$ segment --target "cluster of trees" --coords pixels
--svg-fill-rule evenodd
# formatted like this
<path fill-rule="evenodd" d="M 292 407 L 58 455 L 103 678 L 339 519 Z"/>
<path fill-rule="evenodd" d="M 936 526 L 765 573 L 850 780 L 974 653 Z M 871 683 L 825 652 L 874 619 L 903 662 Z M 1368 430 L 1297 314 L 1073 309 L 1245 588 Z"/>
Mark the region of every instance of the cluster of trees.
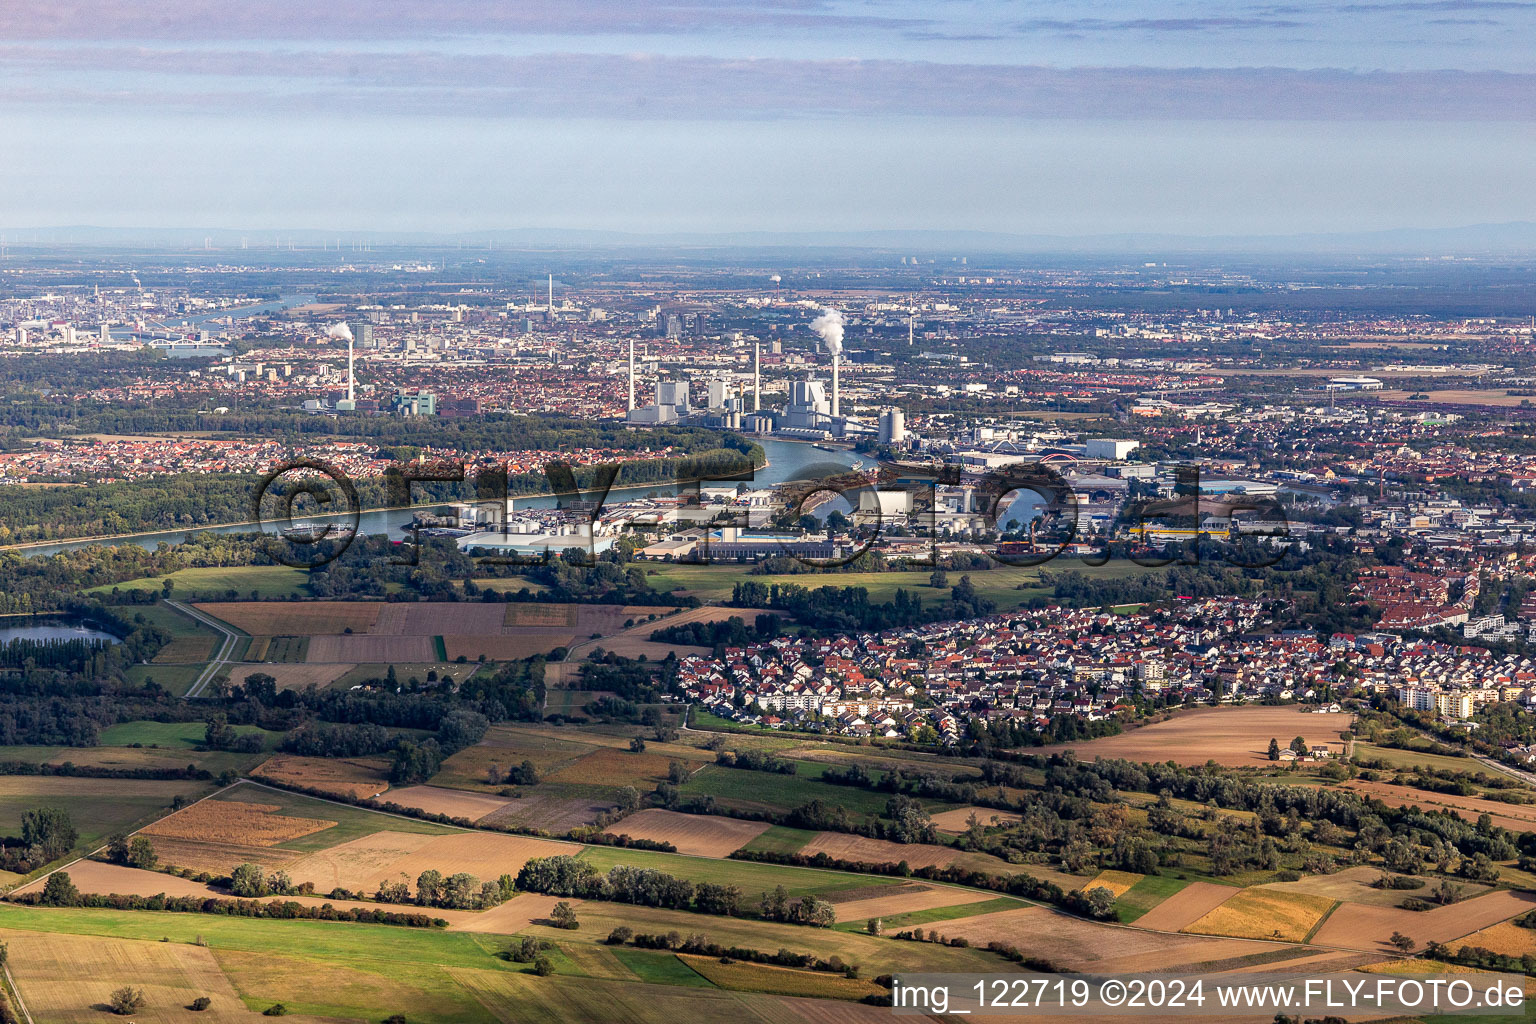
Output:
<path fill-rule="evenodd" d="M 122 835 L 115 835 L 109 842 L 107 850 L 107 859 L 112 863 L 147 870 L 154 870 L 159 864 L 158 854 L 149 838 L 143 835 L 135 836 L 130 840 Z"/>
<path fill-rule="evenodd" d="M 721 766 L 786 775 L 794 775 L 796 771 L 795 763 L 789 759 L 778 756 L 766 751 L 749 749 L 740 751 L 722 750 L 716 753 L 716 763 Z"/>
<path fill-rule="evenodd" d="M 654 869 L 616 865 L 605 876 L 590 864 L 570 856 L 529 859 L 514 881 L 518 890 L 555 895 L 608 901 L 725 916 L 736 916 L 741 910 L 745 895 L 738 886 L 688 881 Z"/>
<path fill-rule="evenodd" d="M 203 913 L 237 917 L 320 920 L 397 925 L 411 927 L 446 927 L 447 921 L 424 914 L 359 908 L 339 909 L 329 904 L 310 906 L 293 901 L 245 899 L 227 899 L 192 896 L 176 897 L 164 895 L 81 894 L 67 872 L 59 871 L 50 875 L 41 891 L 11 896 L 14 901 L 27 905 Z"/>
<path fill-rule="evenodd" d="M 461 872 L 446 876 L 433 869 L 427 869 L 418 876 L 414 896 L 404 881 L 382 883 L 374 895 L 381 902 L 400 904 L 411 903 L 422 906 L 447 909 L 480 910 L 494 907 L 515 894 L 515 883 L 511 874 L 504 874 L 495 882 L 481 882 L 469 873 Z"/>
<path fill-rule="evenodd" d="M 764 894 L 759 906 L 760 916 L 766 920 L 824 928 L 833 926 L 836 919 L 835 906 L 810 894 L 793 900 L 789 897 L 784 886 L 780 885 L 772 893 Z"/>
<path fill-rule="evenodd" d="M 671 644 L 714 648 L 739 647 L 766 641 L 778 636 L 781 631 L 780 617 L 772 614 L 757 614 L 753 627 L 748 627 L 741 617 L 733 616 L 724 621 L 687 623 L 659 628 L 650 634 L 650 640 Z"/>
<path fill-rule="evenodd" d="M 0 837 L 0 869 L 25 874 L 70 852 L 78 841 L 78 832 L 67 811 L 57 808 L 43 807 L 27 810 L 22 816 L 20 837 Z"/>

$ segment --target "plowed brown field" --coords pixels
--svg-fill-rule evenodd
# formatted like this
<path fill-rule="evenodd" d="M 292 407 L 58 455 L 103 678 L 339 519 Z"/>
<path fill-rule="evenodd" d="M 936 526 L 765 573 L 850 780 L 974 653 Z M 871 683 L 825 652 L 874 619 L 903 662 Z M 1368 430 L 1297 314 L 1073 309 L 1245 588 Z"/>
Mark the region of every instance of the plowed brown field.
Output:
<path fill-rule="evenodd" d="M 221 602 L 196 604 L 198 609 L 253 636 L 342 634 L 349 628 L 355 633 L 366 632 L 372 627 L 380 610 L 387 606 L 380 602 L 322 601 L 299 602 Z"/>
<path fill-rule="evenodd" d="M 390 789 L 386 798 L 388 802 L 419 809 L 432 814 L 441 814 L 474 821 L 505 808 L 510 802 L 507 798 L 424 785 Z"/>
<path fill-rule="evenodd" d="M 715 816 L 687 814 L 654 808 L 640 811 L 609 827 L 607 831 L 636 838 L 672 843 L 679 853 L 722 859 L 768 829 L 768 824 Z"/>
<path fill-rule="evenodd" d="M 993 856 L 929 844 L 904 844 L 843 833 L 821 832 L 798 852 L 808 856 L 823 852 L 832 857 L 845 860 L 877 864 L 907 862 L 910 867 L 957 866 L 1003 875 L 1029 871 L 1029 865 L 1013 865 Z"/>
<path fill-rule="evenodd" d="M 388 789 L 385 761 L 379 760 L 316 758 L 284 754 L 275 754 L 252 772 L 253 776 L 291 785 L 299 785 L 353 798 L 365 798 L 377 795 Z"/>
<path fill-rule="evenodd" d="M 1391 948 L 1386 941 L 1395 930 L 1417 940 L 1421 946 L 1431 941 L 1447 942 L 1454 947 L 1458 944 L 1451 941 L 1536 908 L 1536 894 L 1510 891 L 1500 891 L 1429 911 L 1417 912 L 1394 908 L 1344 903 L 1325 921 L 1311 939 L 1318 944 L 1365 950 L 1386 950 Z"/>
<path fill-rule="evenodd" d="M 1235 887 L 1206 882 L 1193 882 L 1154 907 L 1135 921 L 1135 927 L 1158 931 L 1179 931 L 1214 909 L 1226 900 L 1238 894 L 1241 890 Z"/>

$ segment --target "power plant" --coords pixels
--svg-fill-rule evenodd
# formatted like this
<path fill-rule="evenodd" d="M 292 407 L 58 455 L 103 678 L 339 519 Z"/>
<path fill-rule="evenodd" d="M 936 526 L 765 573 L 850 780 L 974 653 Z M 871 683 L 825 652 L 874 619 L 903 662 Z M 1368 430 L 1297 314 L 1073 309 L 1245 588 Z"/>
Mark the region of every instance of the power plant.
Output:
<path fill-rule="evenodd" d="M 638 426 L 687 425 L 743 430 L 752 433 L 811 441 L 877 436 L 885 444 L 904 444 L 906 433 L 903 411 L 889 406 L 880 413 L 877 425 L 843 413 L 841 405 L 841 369 L 845 322 L 840 310 L 823 307 L 810 325 L 830 363 L 830 383 L 811 371 L 790 383 L 786 404 L 774 409 L 764 409 L 762 394 L 762 341 L 753 340 L 750 408 L 746 400 L 744 375 L 738 379 L 728 375 L 705 380 L 704 406 L 694 405 L 687 381 L 656 381 L 652 404 L 636 407 L 635 400 L 638 387 L 633 340 L 629 346 L 627 423 Z"/>

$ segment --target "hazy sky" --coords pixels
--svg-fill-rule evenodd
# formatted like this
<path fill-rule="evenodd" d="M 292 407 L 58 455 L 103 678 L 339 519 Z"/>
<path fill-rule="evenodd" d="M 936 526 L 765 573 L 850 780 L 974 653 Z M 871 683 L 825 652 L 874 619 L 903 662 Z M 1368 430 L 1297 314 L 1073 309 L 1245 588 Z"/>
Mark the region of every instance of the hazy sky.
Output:
<path fill-rule="evenodd" d="M 1536 1 L 1422 0 L 1191 3 L 1075 0 L 535 0 L 489 3 L 478 0 L 10 0 L 0 7 L 0 226 L 11 229 L 72 224 L 396 231 L 539 227 L 655 231 L 977 229 L 1060 234 L 1166 231 L 1200 234 L 1282 233 L 1536 220 L 1530 177 L 1536 150 Z"/>

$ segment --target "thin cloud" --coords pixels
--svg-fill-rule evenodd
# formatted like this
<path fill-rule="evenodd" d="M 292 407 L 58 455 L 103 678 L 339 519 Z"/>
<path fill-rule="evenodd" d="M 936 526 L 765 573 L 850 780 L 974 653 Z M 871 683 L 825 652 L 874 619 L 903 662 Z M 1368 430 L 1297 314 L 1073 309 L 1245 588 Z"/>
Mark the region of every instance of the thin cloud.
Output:
<path fill-rule="evenodd" d="M 0 47 L 0 67 L 25 74 L 1 99 L 16 105 L 123 105 L 196 111 L 305 109 L 442 116 L 774 120 L 823 116 L 1060 119 L 1536 122 L 1536 74 L 1449 71 L 1375 72 L 1273 68 L 1062 68 L 875 60 L 732 59 L 646 55 L 544 54 L 529 56 L 341 51 L 314 53 L 142 48 L 83 48 L 66 54 L 50 47 Z M 87 71 L 111 71 L 112 89 L 92 90 Z"/>
<path fill-rule="evenodd" d="M 9 0 L 0 7 L 0 38 L 11 40 L 123 41 L 338 40 L 443 38 L 448 36 L 567 35 L 690 35 L 705 31 L 785 28 L 801 30 L 858 29 L 913 29 L 929 23 L 923 19 L 839 13 L 822 0 L 517 0 L 511 3 L 462 0 L 381 3 L 376 0 L 266 0 L 231 3 L 226 0 L 154 0 L 150 4 L 128 0 Z"/>

